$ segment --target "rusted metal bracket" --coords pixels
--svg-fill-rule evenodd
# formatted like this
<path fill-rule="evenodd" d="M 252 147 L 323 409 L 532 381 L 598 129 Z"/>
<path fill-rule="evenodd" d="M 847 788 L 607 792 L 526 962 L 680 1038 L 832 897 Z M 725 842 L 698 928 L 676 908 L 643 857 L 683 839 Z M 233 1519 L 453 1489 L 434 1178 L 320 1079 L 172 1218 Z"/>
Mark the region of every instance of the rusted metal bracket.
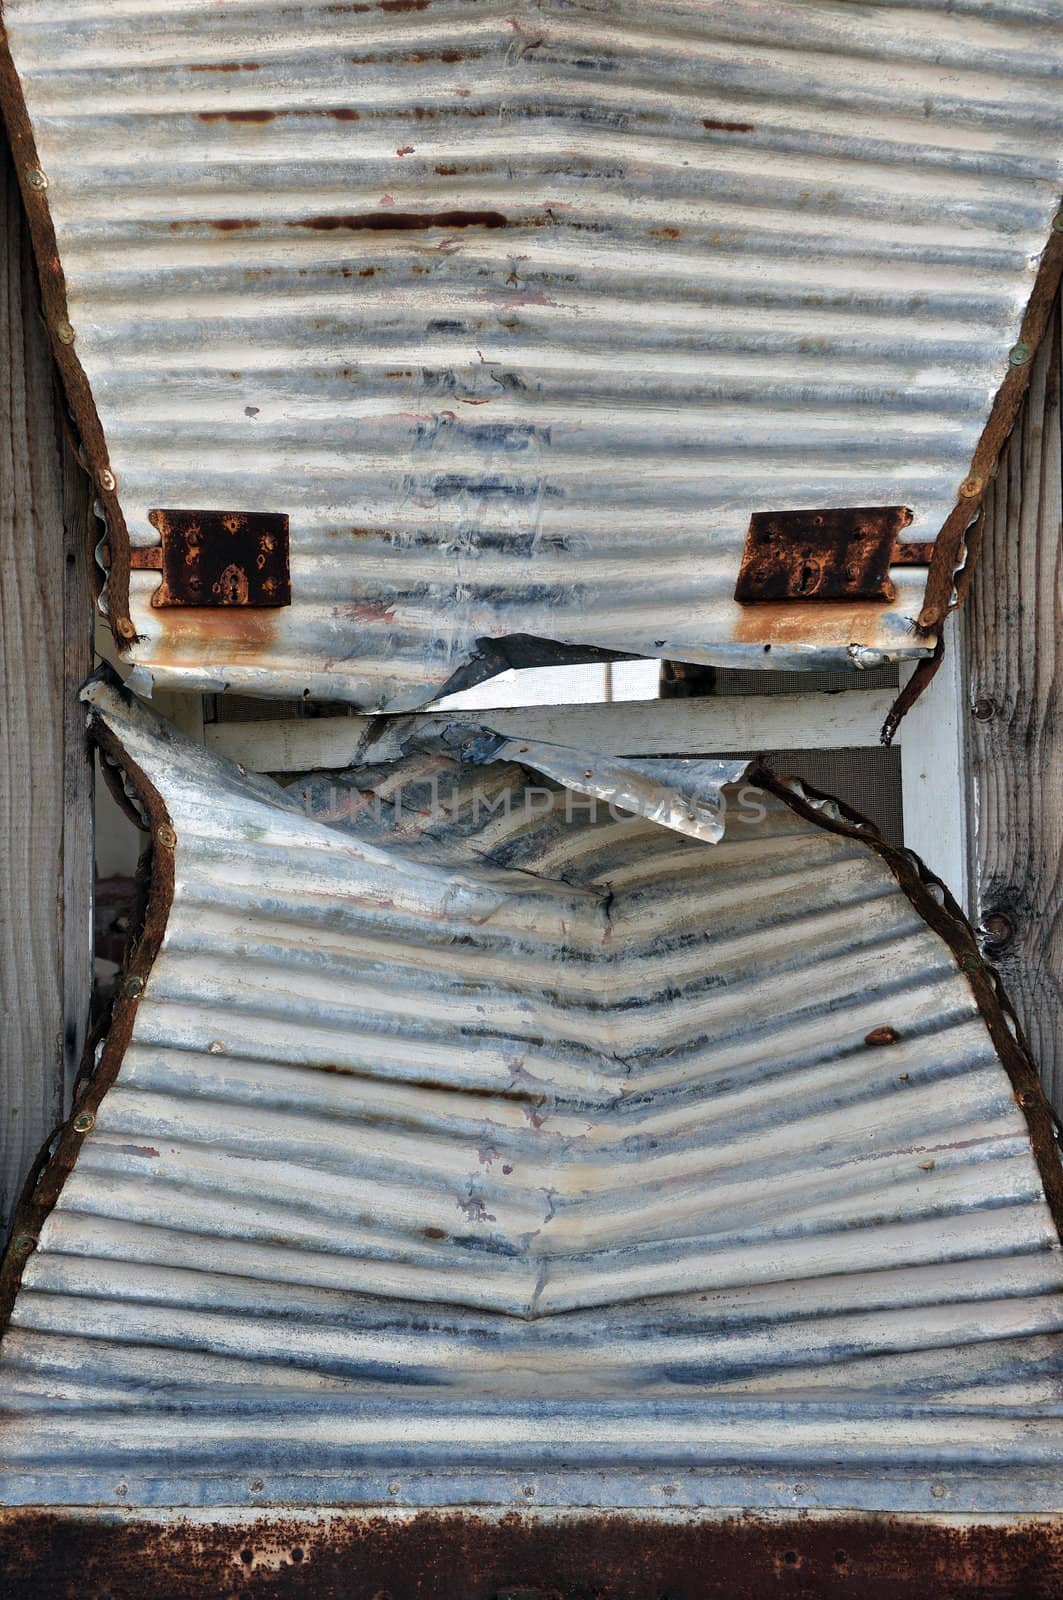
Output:
<path fill-rule="evenodd" d="M 933 544 L 900 542 L 897 535 L 912 522 L 912 512 L 905 506 L 887 506 L 753 513 L 734 597 L 741 603 L 792 601 L 893 601 L 896 592 L 888 573 L 893 565 L 928 565 L 933 549 Z"/>
<path fill-rule="evenodd" d="M 161 546 L 130 549 L 130 567 L 136 570 L 161 570 L 163 580 L 151 599 L 152 607 L 277 607 L 291 605 L 289 561 L 289 518 L 285 514 L 217 511 L 155 509 L 147 515 L 162 536 Z"/>

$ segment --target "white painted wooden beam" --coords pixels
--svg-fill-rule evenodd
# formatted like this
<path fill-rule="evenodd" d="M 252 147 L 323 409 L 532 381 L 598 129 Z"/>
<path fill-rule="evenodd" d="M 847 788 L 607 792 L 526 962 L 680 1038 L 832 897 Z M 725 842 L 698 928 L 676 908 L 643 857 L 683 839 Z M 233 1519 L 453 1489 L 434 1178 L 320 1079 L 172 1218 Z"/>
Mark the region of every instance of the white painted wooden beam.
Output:
<path fill-rule="evenodd" d="M 962 631 L 962 613 L 955 613 L 948 619 L 944 655 L 939 671 L 901 724 L 901 756 L 904 841 L 946 885 L 967 911 L 970 904 L 968 813 L 968 758 L 965 732 L 966 680 Z M 902 683 L 910 673 L 902 668 Z"/>
<path fill-rule="evenodd" d="M 484 726 L 509 735 L 578 746 L 613 755 L 708 755 L 775 750 L 858 748 L 877 744 L 882 723 L 895 696 L 892 690 L 857 690 L 786 695 L 738 696 L 415 713 L 401 720 L 402 737 L 408 737 L 412 723 L 427 736 L 447 728 Z M 398 719 L 360 716 L 297 720 L 232 722 L 205 725 L 204 736 L 207 746 L 253 770 L 275 772 L 338 768 L 361 761 L 392 759 L 399 752 Z"/>

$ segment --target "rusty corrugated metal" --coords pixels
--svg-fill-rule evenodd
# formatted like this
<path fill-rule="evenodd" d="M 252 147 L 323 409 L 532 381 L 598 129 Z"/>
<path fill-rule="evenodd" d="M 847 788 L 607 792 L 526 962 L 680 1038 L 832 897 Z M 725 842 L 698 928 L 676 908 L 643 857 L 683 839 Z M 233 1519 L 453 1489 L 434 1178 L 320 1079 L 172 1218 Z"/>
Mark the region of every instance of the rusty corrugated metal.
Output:
<path fill-rule="evenodd" d="M 86 691 L 103 752 L 124 765 L 153 837 L 152 897 L 98 1068 L 17 1223 L 4 1281 L 17 1295 L 1 1351 L 5 1504 L 331 1504 L 818 1508 L 977 1513 L 1061 1511 L 1063 1260 L 1056 1223 L 1062 1176 L 1045 1107 L 965 927 L 902 854 L 797 790 L 752 788 L 744 763 L 603 763 L 593 754 L 460 733 L 462 762 L 441 742 L 381 768 L 309 776 L 285 792 L 188 742 L 116 687 L 98 681 Z M 568 782 L 637 808 L 615 818 Z"/>
<path fill-rule="evenodd" d="M 1044 310 L 1023 315 L 1063 180 L 1058 88 L 1063 42 L 1058 10 L 1014 0 L 970 8 L 942 0 L 874 7 L 722 0 L 551 0 L 501 9 L 469 0 L 381 0 L 359 5 L 100 5 L 97 0 L 6 0 L 8 111 L 45 280 L 46 310 L 112 531 L 108 606 L 144 684 L 342 698 L 368 709 L 406 709 L 501 665 L 592 648 L 738 665 L 837 667 L 926 652 L 948 596 L 953 555 L 983 491 Z M 934 602 L 923 605 L 925 573 L 895 566 L 892 602 L 740 607 L 733 599 L 750 514 L 761 512 L 908 505 L 914 542 L 948 528 Z M 291 520 L 291 607 L 206 613 L 153 608 L 158 572 L 128 569 L 128 550 L 158 545 L 151 510 L 287 513 Z"/>

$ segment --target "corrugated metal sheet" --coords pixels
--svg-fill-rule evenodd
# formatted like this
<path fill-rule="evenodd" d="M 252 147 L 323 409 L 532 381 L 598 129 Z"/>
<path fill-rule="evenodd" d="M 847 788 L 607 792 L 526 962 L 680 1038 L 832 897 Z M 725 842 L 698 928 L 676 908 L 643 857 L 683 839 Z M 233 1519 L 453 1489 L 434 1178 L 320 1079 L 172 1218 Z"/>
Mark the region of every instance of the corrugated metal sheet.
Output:
<path fill-rule="evenodd" d="M 998 388 L 1022 382 L 1026 305 L 1063 180 L 1058 92 L 1063 36 L 1058 7 L 1012 3 L 762 4 L 757 0 L 542 0 L 504 8 L 465 0 L 379 0 L 354 6 L 6 0 L 5 22 L 29 117 L 11 113 L 40 246 L 50 317 L 113 530 L 109 605 L 147 684 L 345 698 L 367 709 L 405 709 L 515 658 L 484 643 L 517 637 L 729 665 L 841 666 L 925 652 L 933 638 L 916 636 L 925 576 L 897 567 L 893 605 L 735 606 L 732 596 L 752 511 L 909 504 L 912 541 L 961 530 L 992 468 L 992 437 L 971 463 Z M 286 610 L 195 613 L 152 609 L 159 573 L 134 570 L 126 614 L 123 519 L 137 548 L 159 542 L 147 513 L 158 507 L 280 512 L 291 516 L 293 604 Z"/>
<path fill-rule="evenodd" d="M 645 764 L 613 763 L 636 814 L 618 816 L 540 773 L 611 792 L 595 755 L 467 740 L 462 763 L 437 746 L 381 768 L 307 776 L 285 792 L 189 743 L 112 686 L 87 690 L 104 752 L 126 764 L 154 836 L 153 898 L 98 1071 L 21 1220 L 6 1270 L 23 1273 L 2 1351 L 4 1504 L 316 1503 L 821 1506 L 973 1511 L 1061 1509 L 1063 1259 L 1045 1188 L 1058 1200 L 1061 1175 L 1032 1068 L 1023 1067 L 969 936 L 896 853 L 819 803 L 748 787 L 742 763 Z M 722 811 L 728 827 L 714 846 L 703 835 Z"/>

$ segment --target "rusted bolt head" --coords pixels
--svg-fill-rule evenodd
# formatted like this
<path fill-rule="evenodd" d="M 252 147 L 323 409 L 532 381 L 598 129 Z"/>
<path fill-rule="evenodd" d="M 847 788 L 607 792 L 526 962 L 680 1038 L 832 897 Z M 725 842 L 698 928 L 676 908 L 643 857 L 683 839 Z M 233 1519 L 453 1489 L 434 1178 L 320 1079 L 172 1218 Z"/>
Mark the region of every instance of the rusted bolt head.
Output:
<path fill-rule="evenodd" d="M 981 494 L 984 485 L 981 476 L 973 475 L 967 478 L 960 484 L 958 493 L 961 498 L 975 498 Z"/>
<path fill-rule="evenodd" d="M 39 167 L 28 167 L 25 171 L 26 184 L 35 191 L 44 191 L 48 186 L 48 179 L 45 173 Z"/>
<path fill-rule="evenodd" d="M 103 490 L 108 492 L 113 491 L 116 487 L 116 478 L 112 471 L 108 468 L 104 467 L 97 471 L 97 480 L 100 486 Z"/>
<path fill-rule="evenodd" d="M 1032 352 L 1031 346 L 1023 341 L 1019 341 L 1009 350 L 1009 364 L 1013 366 L 1023 366 L 1030 360 Z"/>
<path fill-rule="evenodd" d="M 899 1033 L 895 1028 L 889 1025 L 882 1025 L 871 1030 L 865 1037 L 865 1044 L 872 1047 L 895 1044 L 899 1038 Z"/>
<path fill-rule="evenodd" d="M 120 637 L 124 639 L 130 640 L 136 637 L 136 630 L 135 626 L 129 618 L 118 618 L 115 623 L 115 628 Z"/>
<path fill-rule="evenodd" d="M 76 336 L 75 330 L 69 322 L 65 320 L 61 320 L 56 323 L 55 331 L 56 336 L 60 342 L 66 345 L 71 345 L 75 342 Z"/>
<path fill-rule="evenodd" d="M 11 1249 L 16 1253 L 27 1255 L 36 1249 L 38 1240 L 33 1236 L 28 1234 L 21 1234 L 14 1237 L 11 1242 Z"/>
<path fill-rule="evenodd" d="M 93 1114 L 87 1111 L 79 1113 L 74 1117 L 72 1125 L 75 1131 L 82 1133 L 86 1133 L 93 1127 L 95 1119 Z"/>
<path fill-rule="evenodd" d="M 158 827 L 156 831 L 156 839 L 162 846 L 168 849 L 172 849 L 176 846 L 177 838 L 176 833 L 172 827 L 164 824 Z"/>
<path fill-rule="evenodd" d="M 972 714 L 978 721 L 989 721 L 995 716 L 997 708 L 993 699 L 989 697 L 980 697 L 975 702 L 972 708 Z"/>
<path fill-rule="evenodd" d="M 1011 939 L 1014 932 L 1013 925 L 1008 916 L 1001 912 L 992 912 L 985 917 L 982 922 L 982 932 L 986 942 L 995 945 L 1002 945 Z"/>
<path fill-rule="evenodd" d="M 143 992 L 144 986 L 144 978 L 135 975 L 126 979 L 124 986 L 124 991 L 127 996 L 131 998 L 136 998 Z"/>

